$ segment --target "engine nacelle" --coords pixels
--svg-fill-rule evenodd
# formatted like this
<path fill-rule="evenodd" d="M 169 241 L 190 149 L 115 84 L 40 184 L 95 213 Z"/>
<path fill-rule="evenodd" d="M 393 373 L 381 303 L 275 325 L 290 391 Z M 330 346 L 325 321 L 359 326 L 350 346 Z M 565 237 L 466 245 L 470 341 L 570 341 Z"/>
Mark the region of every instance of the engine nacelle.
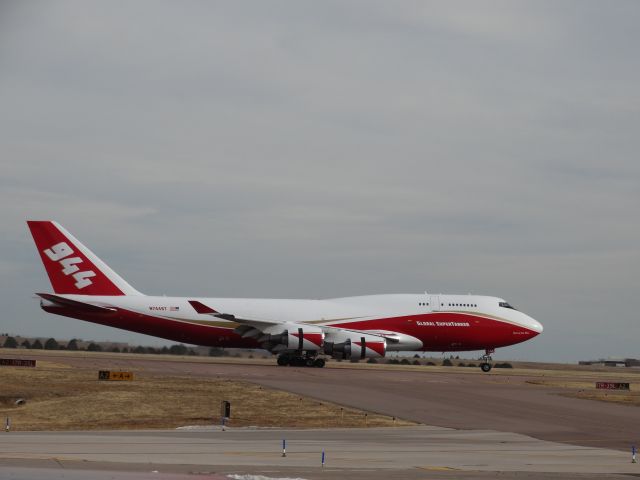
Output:
<path fill-rule="evenodd" d="M 325 341 L 324 346 L 324 353 L 333 357 L 345 359 L 356 358 L 362 359 L 369 358 L 385 357 L 387 347 L 385 339 L 377 336 L 351 333 L 347 338 L 331 338 L 335 341 Z"/>
<path fill-rule="evenodd" d="M 260 343 L 266 344 L 265 348 L 275 351 L 289 350 L 306 351 L 312 351 L 323 350 L 325 334 L 319 327 L 295 324 L 286 324 L 269 327 L 263 331 L 264 335 L 259 339 Z"/>

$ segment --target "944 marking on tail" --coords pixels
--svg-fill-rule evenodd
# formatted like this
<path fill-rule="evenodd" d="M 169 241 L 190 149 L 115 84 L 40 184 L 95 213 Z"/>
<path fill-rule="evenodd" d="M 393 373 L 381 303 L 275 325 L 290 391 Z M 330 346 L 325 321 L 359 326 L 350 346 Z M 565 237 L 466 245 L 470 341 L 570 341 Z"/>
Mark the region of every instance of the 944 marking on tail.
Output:
<path fill-rule="evenodd" d="M 67 276 L 73 273 L 73 278 L 76 280 L 75 285 L 80 290 L 88 286 L 94 283 L 89 279 L 96 276 L 95 272 L 91 270 L 83 271 L 78 271 L 81 269 L 76 265 L 83 263 L 83 260 L 79 257 L 69 257 L 75 253 L 72 248 L 65 242 L 60 242 L 45 250 L 44 253 L 47 257 L 53 261 L 58 262 L 62 269 L 62 273 Z"/>

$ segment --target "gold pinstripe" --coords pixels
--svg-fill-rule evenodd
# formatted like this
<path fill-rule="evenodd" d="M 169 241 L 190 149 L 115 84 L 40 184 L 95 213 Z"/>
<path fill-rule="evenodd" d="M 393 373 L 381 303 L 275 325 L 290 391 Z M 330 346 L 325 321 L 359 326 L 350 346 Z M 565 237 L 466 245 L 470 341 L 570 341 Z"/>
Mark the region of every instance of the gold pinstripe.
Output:
<path fill-rule="evenodd" d="M 392 318 L 407 317 L 420 315 L 422 316 L 435 315 L 439 313 L 446 313 L 470 315 L 476 317 L 494 320 L 523 328 L 529 328 L 525 326 L 504 318 L 497 316 L 480 312 L 470 311 L 448 310 L 411 315 L 404 315 L 396 317 L 370 318 L 366 319 L 368 321 L 382 320 Z M 245 324 L 231 321 L 188 320 L 172 317 L 159 316 L 158 318 L 169 319 L 185 323 L 232 329 Z M 354 320 L 363 319 L 367 317 L 351 317 L 334 319 L 316 320 L 296 322 L 302 324 L 317 325 L 321 324 L 328 325 L 334 325 Z"/>

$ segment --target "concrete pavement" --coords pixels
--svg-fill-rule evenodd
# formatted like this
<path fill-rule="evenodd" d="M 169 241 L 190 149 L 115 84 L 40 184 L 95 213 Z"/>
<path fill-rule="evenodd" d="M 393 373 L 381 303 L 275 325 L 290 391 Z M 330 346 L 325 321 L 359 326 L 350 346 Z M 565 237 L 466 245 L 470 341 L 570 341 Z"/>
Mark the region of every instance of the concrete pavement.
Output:
<path fill-rule="evenodd" d="M 520 478 L 524 475 L 541 474 L 596 474 L 601 478 L 617 474 L 640 474 L 640 465 L 630 463 L 630 455 L 615 450 L 567 445 L 539 440 L 518 434 L 484 430 L 465 431 L 435 427 L 422 426 L 405 428 L 312 430 L 251 429 L 226 430 L 206 429 L 159 431 L 79 432 L 40 433 L 16 432 L 0 435 L 0 469 L 22 467 L 53 460 L 60 466 L 83 463 L 87 467 L 100 464 L 107 470 L 122 470 L 126 465 L 156 469 L 160 472 L 172 472 L 175 465 L 189 465 L 192 472 L 236 473 L 281 471 L 304 478 L 323 478 L 329 470 L 337 474 L 352 476 L 358 472 L 367 474 L 366 478 L 420 478 L 421 472 L 459 473 L 457 478 L 503 471 L 501 478 Z M 281 440 L 287 439 L 287 457 L 281 456 Z M 321 451 L 326 451 L 326 466 L 321 468 Z"/>

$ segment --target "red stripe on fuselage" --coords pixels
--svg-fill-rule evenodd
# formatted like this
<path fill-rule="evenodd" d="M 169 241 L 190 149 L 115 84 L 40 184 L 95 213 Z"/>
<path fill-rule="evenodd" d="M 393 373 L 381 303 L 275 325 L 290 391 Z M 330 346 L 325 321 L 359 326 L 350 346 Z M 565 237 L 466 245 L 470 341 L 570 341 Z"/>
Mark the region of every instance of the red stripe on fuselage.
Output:
<path fill-rule="evenodd" d="M 439 312 L 417 315 L 356 321 L 330 325 L 334 327 L 353 329 L 364 331 L 386 331 L 402 333 L 418 338 L 423 344 L 422 351 L 460 351 L 502 347 L 519 343 L 537 336 L 538 332 L 513 324 L 494 319 L 472 314 L 452 312 Z M 240 337 L 232 329 L 158 317 L 119 308 L 114 313 L 94 313 L 80 312 L 69 307 L 43 306 L 44 310 L 51 313 L 176 341 L 197 345 L 236 348 L 261 348 L 254 339 Z M 462 327 L 455 324 L 469 324 Z"/>
<path fill-rule="evenodd" d="M 233 329 L 174 320 L 162 317 L 158 317 L 118 308 L 116 312 L 94 314 L 77 311 L 67 307 L 43 306 L 44 310 L 51 313 L 74 318 L 112 327 L 158 337 L 174 341 L 204 346 L 240 348 L 260 348 L 259 344 L 253 339 L 243 338 L 236 334 Z"/>
<path fill-rule="evenodd" d="M 424 314 L 331 324 L 334 327 L 362 330 L 398 332 L 412 336 L 423 342 L 423 351 L 450 351 L 481 350 L 487 348 L 494 348 L 517 344 L 535 337 L 539 333 L 525 327 L 503 321 L 469 313 L 449 312 L 437 312 Z"/>

